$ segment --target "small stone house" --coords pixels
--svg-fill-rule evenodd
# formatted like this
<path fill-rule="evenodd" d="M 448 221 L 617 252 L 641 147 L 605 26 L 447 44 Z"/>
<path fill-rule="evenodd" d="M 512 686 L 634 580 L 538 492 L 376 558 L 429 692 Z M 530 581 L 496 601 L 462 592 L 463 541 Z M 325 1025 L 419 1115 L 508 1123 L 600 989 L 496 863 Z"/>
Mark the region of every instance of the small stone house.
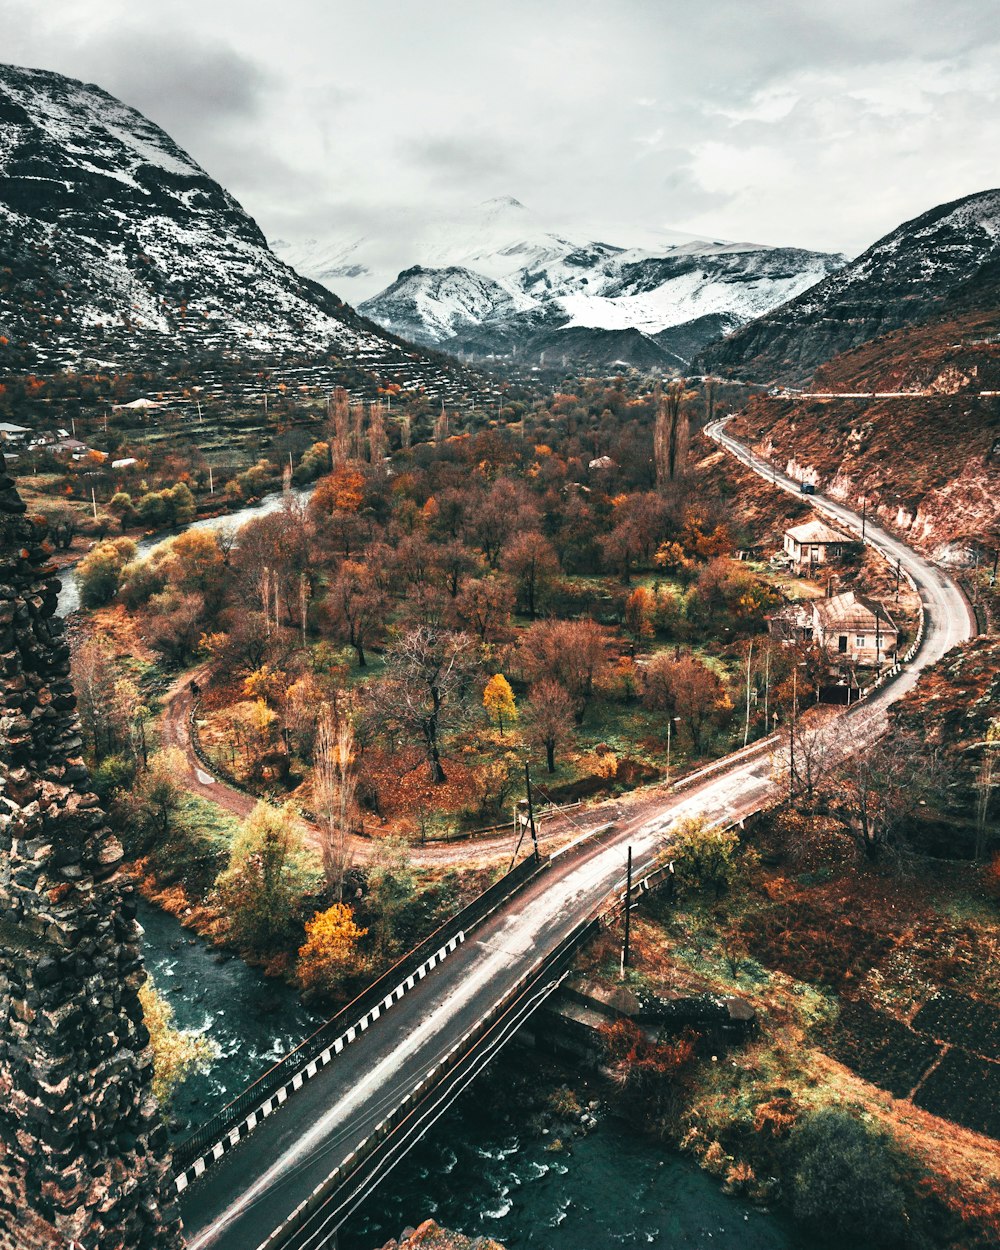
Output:
<path fill-rule="evenodd" d="M 883 604 L 859 595 L 852 590 L 832 597 L 814 600 L 809 605 L 812 617 L 812 639 L 833 657 L 841 657 L 856 663 L 873 665 L 884 662 L 896 652 L 900 632 Z"/>
<path fill-rule="evenodd" d="M 30 432 L 29 428 L 9 422 L 0 422 L 0 442 L 15 444 L 23 443 L 26 437 Z"/>
<path fill-rule="evenodd" d="M 852 544 L 850 537 L 818 520 L 813 520 L 785 530 L 783 546 L 785 553 L 797 567 L 819 565 L 841 558 Z"/>

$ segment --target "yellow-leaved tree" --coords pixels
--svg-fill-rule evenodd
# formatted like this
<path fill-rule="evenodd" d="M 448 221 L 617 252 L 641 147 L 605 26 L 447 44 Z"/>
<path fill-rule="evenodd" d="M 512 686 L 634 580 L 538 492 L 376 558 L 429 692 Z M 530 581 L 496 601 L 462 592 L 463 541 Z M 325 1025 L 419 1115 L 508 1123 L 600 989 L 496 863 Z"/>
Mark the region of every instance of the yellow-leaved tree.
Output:
<path fill-rule="evenodd" d="M 174 1090 L 192 1071 L 203 1068 L 219 1053 L 217 1045 L 209 1038 L 188 1030 L 180 1030 L 175 1026 L 173 1009 L 156 988 L 151 979 L 139 989 L 139 998 L 145 1024 L 150 1036 L 150 1044 L 153 1055 L 153 1094 L 162 1108 L 167 1109 Z"/>
<path fill-rule="evenodd" d="M 325 911 L 316 913 L 306 925 L 306 941 L 299 951 L 297 974 L 302 989 L 308 993 L 329 996 L 335 995 L 351 975 L 359 971 L 360 959 L 357 944 L 369 931 L 356 925 L 352 908 L 344 903 L 336 903 Z"/>
<path fill-rule="evenodd" d="M 518 714 L 512 689 L 506 678 L 498 672 L 486 684 L 483 697 L 483 705 L 490 717 L 496 719 L 501 734 L 503 734 L 505 721 L 509 724 L 516 720 Z"/>

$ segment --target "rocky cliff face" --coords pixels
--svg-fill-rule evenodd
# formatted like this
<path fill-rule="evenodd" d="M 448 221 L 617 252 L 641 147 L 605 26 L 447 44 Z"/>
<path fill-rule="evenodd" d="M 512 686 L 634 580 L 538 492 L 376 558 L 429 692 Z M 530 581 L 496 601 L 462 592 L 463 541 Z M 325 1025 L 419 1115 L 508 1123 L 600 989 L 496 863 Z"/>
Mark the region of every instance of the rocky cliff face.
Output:
<path fill-rule="evenodd" d="M 342 355 L 399 351 L 325 287 L 303 278 L 272 254 L 257 226 L 240 205 L 157 126 L 98 87 L 42 71 L 0 65 L 0 369 L 40 370 L 89 358 L 115 361 L 147 354 L 184 356 L 201 350 L 264 355 L 327 349 Z"/>
<path fill-rule="evenodd" d="M 887 333 L 941 314 L 1000 262 L 1000 190 L 990 190 L 939 206 L 892 231 L 846 267 L 704 351 L 699 362 L 706 370 L 719 371 L 759 382 L 799 383 L 811 378 L 820 365 L 839 354 Z"/>
<path fill-rule="evenodd" d="M 40 1250 L 78 1244 L 90 1250 L 172 1250 L 180 1245 L 179 1225 L 168 1196 L 166 1134 L 151 1092 L 151 1054 L 137 994 L 144 977 L 134 907 L 128 891 L 113 877 L 123 852 L 108 828 L 83 763 L 63 622 L 55 616 L 57 588 L 42 519 L 28 517 L 0 458 L 0 1247 L 4 1250 Z"/>
<path fill-rule="evenodd" d="M 758 395 L 732 425 L 734 432 L 760 449 L 795 478 L 814 480 L 825 490 L 859 508 L 864 500 L 880 521 L 926 551 L 947 561 L 989 557 L 1000 545 L 1000 286 L 990 265 L 947 300 L 947 310 L 836 356 L 815 373 L 814 393 Z M 835 398 L 846 391 L 861 397 Z"/>

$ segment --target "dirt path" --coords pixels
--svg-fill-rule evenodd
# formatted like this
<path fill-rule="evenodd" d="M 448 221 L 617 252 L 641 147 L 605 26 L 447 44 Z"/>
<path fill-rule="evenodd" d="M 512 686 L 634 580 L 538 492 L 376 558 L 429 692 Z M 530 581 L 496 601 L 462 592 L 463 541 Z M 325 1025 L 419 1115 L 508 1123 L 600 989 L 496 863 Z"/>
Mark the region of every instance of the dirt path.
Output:
<path fill-rule="evenodd" d="M 191 739 L 190 724 L 195 698 L 193 683 L 204 686 L 210 678 L 210 666 L 206 665 L 180 676 L 166 696 L 161 721 L 161 745 L 178 749 L 185 758 L 186 772 L 181 780 L 189 792 L 216 805 L 244 820 L 255 807 L 257 800 L 228 784 L 203 765 L 196 755 Z M 415 863 L 425 866 L 473 866 L 510 861 L 516 843 L 512 832 L 499 832 L 461 841 L 412 845 L 410 854 Z M 602 803 L 590 808 L 541 818 L 539 822 L 539 842 L 550 851 L 614 818 L 620 810 L 620 804 Z M 378 837 L 351 837 L 351 857 L 354 862 L 364 862 L 371 858 L 378 844 Z M 319 827 L 303 818 L 301 824 L 308 841 L 318 848 L 321 837 Z M 528 848 L 527 838 L 522 846 L 522 854 Z"/>

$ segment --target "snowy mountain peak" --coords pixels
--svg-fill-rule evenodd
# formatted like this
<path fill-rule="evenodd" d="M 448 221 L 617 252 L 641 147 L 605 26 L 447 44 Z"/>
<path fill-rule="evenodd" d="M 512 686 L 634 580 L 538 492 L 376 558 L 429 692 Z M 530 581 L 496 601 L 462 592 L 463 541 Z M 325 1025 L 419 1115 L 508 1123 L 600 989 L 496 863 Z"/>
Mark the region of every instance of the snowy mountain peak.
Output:
<path fill-rule="evenodd" d="M 4 259 L 0 285 L 0 368 L 68 363 L 98 346 L 106 359 L 112 343 L 133 351 L 204 348 L 266 353 L 322 348 L 345 352 L 366 350 L 384 340 L 328 290 L 300 277 L 270 251 L 258 227 L 237 202 L 159 127 L 100 88 L 45 71 L 0 65 L 0 254 Z"/>
<path fill-rule="evenodd" d="M 512 211 L 528 212 L 524 204 L 514 197 L 509 195 L 503 195 L 482 201 L 478 207 L 491 213 L 498 212 Z"/>

